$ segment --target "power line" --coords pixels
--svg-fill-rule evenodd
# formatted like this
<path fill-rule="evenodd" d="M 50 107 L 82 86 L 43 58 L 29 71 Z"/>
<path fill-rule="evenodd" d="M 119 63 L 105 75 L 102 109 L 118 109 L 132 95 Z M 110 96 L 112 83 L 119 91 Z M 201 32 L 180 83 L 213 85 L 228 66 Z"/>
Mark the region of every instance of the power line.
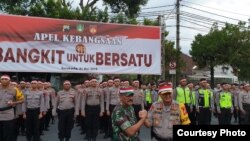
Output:
<path fill-rule="evenodd" d="M 182 0 L 182 2 L 183 2 L 196 5 L 203 7 L 212 9 L 224 12 L 226 12 L 238 15 L 250 17 L 250 15 L 242 14 L 243 13 L 238 13 L 226 10 L 224 10 L 220 9 L 207 6 L 206 6 L 199 4 L 191 2 L 185 1 L 187 0 Z"/>
<path fill-rule="evenodd" d="M 168 19 L 170 15 L 171 15 L 176 8 L 176 5 L 171 11 L 167 17 L 163 19 Z"/>
<path fill-rule="evenodd" d="M 170 7 L 175 5 L 173 4 L 169 5 L 157 6 L 153 7 L 141 8 L 142 10 L 149 9 L 159 8 L 166 7 Z"/>
<path fill-rule="evenodd" d="M 203 10 L 196 8 L 185 5 L 182 5 L 182 6 L 190 8 L 196 10 L 210 14 L 215 15 L 221 17 L 222 17 L 233 20 L 238 21 L 243 21 L 241 20 L 229 17 L 222 15 L 221 15 L 211 12 L 204 10 Z"/>
<path fill-rule="evenodd" d="M 221 21 L 219 20 L 206 17 L 191 13 L 184 11 L 183 11 L 182 15 L 183 14 L 190 17 L 195 18 L 202 19 L 200 20 L 212 21 L 226 24 L 228 22 Z M 235 25 L 237 24 L 232 24 Z"/>
<path fill-rule="evenodd" d="M 189 20 L 183 19 L 182 20 L 196 25 L 204 27 L 210 29 L 210 27 L 196 23 Z"/>

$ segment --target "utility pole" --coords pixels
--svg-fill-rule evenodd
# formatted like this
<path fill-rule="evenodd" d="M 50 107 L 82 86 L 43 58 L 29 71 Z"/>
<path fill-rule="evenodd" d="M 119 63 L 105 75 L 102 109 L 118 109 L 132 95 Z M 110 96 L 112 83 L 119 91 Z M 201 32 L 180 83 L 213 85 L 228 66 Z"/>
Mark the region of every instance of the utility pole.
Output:
<path fill-rule="evenodd" d="M 180 16 L 179 18 L 180 14 L 180 0 L 177 0 L 176 5 L 176 48 L 177 52 L 176 57 L 176 65 L 177 63 L 176 70 L 176 82 L 177 84 L 180 74 L 180 57 L 181 53 L 180 42 Z"/>
<path fill-rule="evenodd" d="M 163 20 L 163 16 L 161 15 L 158 16 L 158 21 L 161 28 L 161 55 L 162 65 L 161 63 L 162 67 L 162 74 L 161 79 L 164 80 L 165 80 L 166 72 L 166 68 L 165 53 L 165 22 Z"/>

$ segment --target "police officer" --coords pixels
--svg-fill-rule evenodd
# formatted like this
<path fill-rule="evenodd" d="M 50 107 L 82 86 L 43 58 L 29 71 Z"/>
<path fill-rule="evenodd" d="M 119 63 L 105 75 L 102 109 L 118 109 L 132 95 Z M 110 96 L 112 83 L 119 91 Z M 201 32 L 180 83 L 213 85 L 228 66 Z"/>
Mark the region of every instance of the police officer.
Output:
<path fill-rule="evenodd" d="M 199 84 L 200 82 L 200 87 L 196 92 L 196 102 L 197 120 L 199 125 L 210 125 L 211 117 L 211 112 L 213 111 L 214 107 L 214 102 L 213 95 L 209 89 L 207 89 L 207 80 L 205 78 L 201 78 Z"/>
<path fill-rule="evenodd" d="M 191 104 L 189 116 L 191 123 L 191 125 L 195 125 L 197 124 L 196 115 L 196 94 L 194 86 L 194 84 L 190 82 L 191 83 L 187 83 L 189 84 L 187 85 L 190 90 L 191 100 Z"/>
<path fill-rule="evenodd" d="M 116 141 L 139 141 L 138 131 L 139 131 L 141 126 L 143 125 L 145 120 L 146 120 L 147 115 L 147 111 L 145 110 L 139 112 L 139 115 L 140 119 L 137 123 L 134 110 L 132 106 L 133 102 L 133 97 L 134 93 L 133 92 L 133 88 L 129 87 L 127 88 L 120 88 L 120 98 L 121 104 L 117 105 L 113 111 L 112 114 L 112 125 L 114 134 L 113 135 L 113 140 Z"/>
<path fill-rule="evenodd" d="M 107 106 L 106 104 L 107 115 L 110 116 L 112 114 L 113 110 L 115 107 L 115 106 L 120 104 L 119 94 L 120 86 L 120 80 L 119 78 L 115 78 L 113 81 L 114 83 L 113 87 L 110 88 L 109 90 L 110 90 L 108 94 L 107 95 Z M 112 129 L 111 117 L 110 119 L 109 117 L 109 129 Z M 110 135 L 108 136 L 111 136 L 112 139 L 112 130 L 108 130 L 110 131 Z"/>
<path fill-rule="evenodd" d="M 239 93 L 239 101 L 240 117 L 240 124 L 247 125 L 249 125 L 250 123 L 250 86 L 249 84 L 245 84 L 244 86 L 244 90 Z"/>
<path fill-rule="evenodd" d="M 234 119 L 234 123 L 237 123 L 238 119 L 239 114 L 238 116 L 239 109 L 238 102 L 239 93 L 238 84 L 234 83 L 231 85 L 231 87 L 230 91 L 233 95 L 233 103 L 234 109 L 233 113 Z"/>
<path fill-rule="evenodd" d="M 79 115 L 79 103 L 77 95 L 77 92 L 72 88 L 71 87 L 71 82 L 67 80 L 66 79 L 63 83 L 63 90 L 59 91 L 56 100 L 55 105 L 52 111 L 52 113 L 55 117 L 58 113 L 58 118 L 59 122 L 58 123 L 58 127 L 59 133 L 58 133 L 60 141 L 69 141 L 69 140 L 71 136 L 71 131 L 73 127 L 74 122 L 74 118 L 78 115 Z M 57 114 L 56 112 L 57 110 Z"/>
<path fill-rule="evenodd" d="M 23 116 L 25 120 L 26 118 L 26 133 L 27 141 L 38 141 L 40 140 L 40 134 L 39 130 L 40 122 L 39 120 L 41 119 L 43 115 L 42 113 L 45 111 L 46 111 L 44 103 L 44 97 L 43 92 L 37 89 L 37 81 L 32 81 L 31 84 L 31 89 L 25 91 L 25 100 L 23 106 L 23 110 L 24 114 Z M 33 140 L 32 139 L 33 136 Z"/>
<path fill-rule="evenodd" d="M 20 109 L 22 113 L 20 114 L 19 115 L 17 124 L 19 125 L 17 127 L 18 129 L 17 128 L 18 132 L 21 127 L 21 135 L 25 136 L 25 127 L 26 129 L 25 120 L 23 118 L 23 113 L 22 109 L 23 103 L 22 104 L 18 104 L 16 107 L 19 111 Z M 20 81 L 20 92 L 21 90 L 22 94 L 25 94 L 27 89 L 26 88 L 26 82 L 24 81 Z"/>
<path fill-rule="evenodd" d="M 148 112 L 148 118 L 145 122 L 146 127 L 153 127 L 153 134 L 154 132 L 153 138 L 154 136 L 157 141 L 172 141 L 173 139 L 173 125 L 177 125 L 179 124 L 186 125 L 190 124 L 190 120 L 189 120 L 187 112 L 183 103 L 179 103 L 173 100 L 173 91 L 172 86 L 168 85 L 164 85 L 159 87 L 159 96 L 161 97 L 162 101 L 153 103 L 149 111 Z"/>
<path fill-rule="evenodd" d="M 104 81 L 102 84 L 103 89 L 102 87 L 104 98 L 104 104 L 105 110 L 102 118 L 101 119 L 101 129 L 104 133 L 104 135 L 105 133 L 104 138 L 108 138 L 108 132 L 109 134 L 108 127 L 108 119 L 106 107 L 107 101 L 107 95 L 109 92 L 108 82 Z"/>
<path fill-rule="evenodd" d="M 44 130 L 47 131 L 48 131 L 50 121 L 52 117 L 52 92 L 50 88 L 49 90 L 49 84 L 48 82 L 44 82 L 43 85 L 44 89 L 43 92 L 44 90 L 45 102 L 45 106 L 47 110 L 46 114 L 44 118 L 44 126 L 45 124 Z"/>
<path fill-rule="evenodd" d="M 139 80 L 135 80 L 133 81 L 134 91 L 133 102 L 133 106 L 137 120 L 140 120 L 138 112 L 139 113 L 143 108 L 144 110 L 144 95 L 143 93 L 139 88 L 140 85 Z"/>
<path fill-rule="evenodd" d="M 83 117 L 87 117 L 85 118 L 86 132 L 87 140 L 90 141 L 96 141 L 96 138 L 98 133 L 99 121 L 99 117 L 101 117 L 103 116 L 104 108 L 104 99 L 103 90 L 96 86 L 98 85 L 98 84 L 96 79 L 94 78 L 90 80 L 91 85 L 92 86 L 84 91 L 84 96 L 82 99 L 81 113 Z"/>
<path fill-rule="evenodd" d="M 192 102 L 191 97 L 192 99 L 191 93 L 189 87 L 187 87 L 187 82 L 186 78 L 181 78 L 183 79 L 180 79 L 179 85 L 180 86 L 176 87 L 176 90 L 174 94 L 174 99 L 179 103 L 183 103 L 185 106 L 188 113 L 189 115 L 191 112 L 191 105 L 192 107 L 191 100 Z"/>
<path fill-rule="evenodd" d="M 2 75 L 0 79 L 0 119 L 0 140 L 3 141 L 13 141 L 14 125 L 14 120 L 15 116 L 14 114 L 14 110 L 13 106 L 14 106 L 19 103 L 23 102 L 22 96 L 21 98 L 17 97 L 17 93 L 14 87 L 10 86 L 10 77 L 7 75 Z"/>
<path fill-rule="evenodd" d="M 221 84 L 222 88 L 222 91 L 216 96 L 217 110 L 219 122 L 220 125 L 227 125 L 231 124 L 231 119 L 234 107 L 233 109 L 233 95 L 229 90 L 229 84 L 227 83 L 223 83 Z"/>

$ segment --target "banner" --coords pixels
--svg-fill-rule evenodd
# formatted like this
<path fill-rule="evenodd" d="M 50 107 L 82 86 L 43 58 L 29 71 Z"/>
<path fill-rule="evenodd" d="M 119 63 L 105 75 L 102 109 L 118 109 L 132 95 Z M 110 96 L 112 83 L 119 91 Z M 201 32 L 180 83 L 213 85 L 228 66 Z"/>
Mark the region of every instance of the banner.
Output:
<path fill-rule="evenodd" d="M 21 72 L 43 72 L 66 73 L 89 73 L 112 74 L 161 74 L 161 52 L 160 31 L 160 27 L 154 26 L 143 26 L 119 24 L 102 23 L 82 21 L 44 18 L 24 16 L 0 15 L 1 26 L 0 27 L 0 71 Z"/>

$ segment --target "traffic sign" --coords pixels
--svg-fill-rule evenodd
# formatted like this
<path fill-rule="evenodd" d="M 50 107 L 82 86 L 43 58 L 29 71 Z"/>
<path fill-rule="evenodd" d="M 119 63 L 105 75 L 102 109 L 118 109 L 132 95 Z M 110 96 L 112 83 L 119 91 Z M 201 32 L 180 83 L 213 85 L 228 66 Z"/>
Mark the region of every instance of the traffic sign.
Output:
<path fill-rule="evenodd" d="M 176 74 L 176 69 L 170 69 L 169 72 L 169 74 Z"/>
<path fill-rule="evenodd" d="M 171 69 L 175 69 L 176 67 L 176 62 L 174 61 L 170 61 L 169 66 Z"/>

